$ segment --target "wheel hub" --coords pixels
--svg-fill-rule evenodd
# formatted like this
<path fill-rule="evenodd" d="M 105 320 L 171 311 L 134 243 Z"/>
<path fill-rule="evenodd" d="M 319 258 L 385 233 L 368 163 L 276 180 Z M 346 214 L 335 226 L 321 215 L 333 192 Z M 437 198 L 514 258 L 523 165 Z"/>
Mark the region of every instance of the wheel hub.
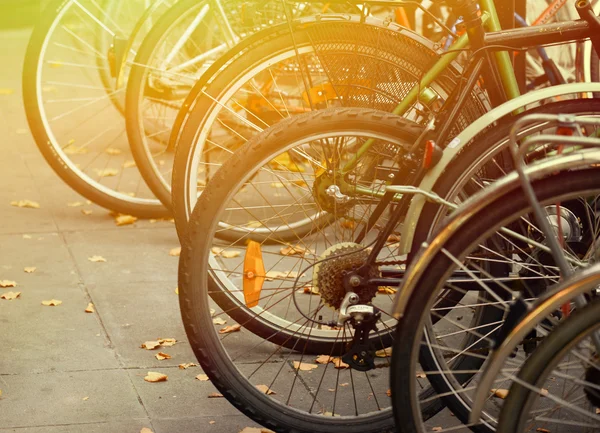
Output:
<path fill-rule="evenodd" d="M 347 242 L 335 245 L 324 251 L 319 258 L 319 262 L 315 266 L 313 274 L 313 289 L 318 292 L 325 304 L 337 310 L 339 309 L 346 294 L 345 284 L 345 279 L 348 273 L 363 266 L 370 253 L 362 246 L 355 243 Z M 359 297 L 358 303 L 365 304 L 370 303 L 377 293 L 377 287 L 367 287 L 359 286 L 351 288 Z M 381 275 L 376 267 L 369 271 L 367 278 L 376 278 Z"/>

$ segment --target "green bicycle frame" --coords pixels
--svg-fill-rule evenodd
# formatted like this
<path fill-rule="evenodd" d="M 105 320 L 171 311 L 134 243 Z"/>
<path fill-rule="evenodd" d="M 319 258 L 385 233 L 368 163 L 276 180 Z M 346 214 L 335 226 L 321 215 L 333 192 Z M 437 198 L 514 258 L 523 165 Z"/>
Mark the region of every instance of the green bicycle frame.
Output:
<path fill-rule="evenodd" d="M 466 32 L 457 39 L 450 48 L 420 80 L 393 111 L 393 114 L 404 115 L 421 97 L 426 101 L 430 91 L 429 87 L 458 56 L 463 49 L 470 43 Z M 513 99 L 520 96 L 519 88 L 510 57 L 508 51 L 495 52 L 495 59 L 505 93 L 508 99 Z M 482 21 L 486 31 L 501 31 L 500 21 L 493 0 L 480 0 L 480 6 L 482 13 Z M 354 156 L 340 171 L 340 176 L 345 176 L 356 167 L 362 157 L 374 143 L 375 139 L 369 139 L 360 147 Z M 366 194 L 373 194 L 367 188 L 356 187 L 354 191 Z"/>

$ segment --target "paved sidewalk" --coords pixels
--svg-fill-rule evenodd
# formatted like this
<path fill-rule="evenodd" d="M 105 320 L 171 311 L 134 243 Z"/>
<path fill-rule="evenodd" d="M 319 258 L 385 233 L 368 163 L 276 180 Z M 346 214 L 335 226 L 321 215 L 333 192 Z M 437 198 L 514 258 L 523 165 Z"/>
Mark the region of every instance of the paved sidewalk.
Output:
<path fill-rule="evenodd" d="M 178 364 L 196 361 L 182 327 L 175 289 L 177 282 L 177 258 L 168 254 L 178 243 L 174 226 L 170 221 L 139 221 L 130 226 L 117 227 L 106 210 L 87 203 L 60 180 L 46 164 L 29 134 L 21 100 L 20 81 L 23 57 L 29 34 L 28 30 L 1 31 L 0 65 L 0 279 L 17 282 L 17 288 L 0 288 L 0 294 L 15 291 L 22 292 L 19 298 L 11 301 L 0 299 L 0 432 L 40 433 L 138 433 L 146 426 L 156 433 L 182 433 L 195 432 L 236 433 L 246 426 L 257 426 L 224 400 L 206 398 L 215 389 L 210 383 L 194 380 L 203 371 L 198 367 L 180 370 Z M 140 349 L 140 343 L 159 338 L 175 338 L 180 342 L 164 350 L 173 358 L 161 361 L 154 357 L 157 352 Z M 148 383 L 143 380 L 149 370 L 168 374 L 168 382 Z M 18 208 L 9 203 L 20 200 L 31 200 L 40 203 L 40 209 Z M 63 301 L 58 307 L 43 306 L 41 302 L 53 299 Z M 107 262 L 94 263 L 87 259 L 95 255 L 103 256 Z M 83 312 L 91 301 L 95 306 L 95 313 Z M 84 202 L 82 207 L 69 207 L 67 203 Z M 35 271 L 27 274 L 25 267 L 36 267 Z M 92 214 L 84 215 L 81 209 L 92 210 Z"/>

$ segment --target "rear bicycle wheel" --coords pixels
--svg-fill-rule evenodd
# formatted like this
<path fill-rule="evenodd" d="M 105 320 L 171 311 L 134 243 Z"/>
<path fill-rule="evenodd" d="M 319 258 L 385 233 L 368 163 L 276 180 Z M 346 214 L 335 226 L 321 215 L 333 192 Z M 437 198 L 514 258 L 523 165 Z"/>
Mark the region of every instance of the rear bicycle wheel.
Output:
<path fill-rule="evenodd" d="M 368 248 L 377 234 L 373 232 L 361 244 L 353 243 L 379 199 L 375 196 L 358 194 L 344 205 L 338 205 L 319 192 L 326 189 L 329 170 L 351 158 L 363 142 L 373 138 L 380 146 L 392 145 L 400 151 L 419 135 L 421 127 L 397 116 L 370 110 L 346 109 L 316 111 L 284 120 L 251 140 L 222 166 L 200 198 L 193 214 L 190 232 L 180 260 L 180 304 L 186 331 L 198 360 L 224 396 L 251 418 L 274 430 L 296 432 L 386 432 L 394 430 L 388 393 L 389 352 L 385 351 L 374 357 L 375 370 L 358 371 L 339 361 L 346 352 L 354 331 L 348 322 L 337 327 L 341 299 L 345 294 L 340 281 L 343 271 L 364 262 Z M 371 289 L 358 293 L 363 301 L 376 306 L 382 314 L 368 340 L 374 351 L 391 346 L 395 320 L 388 315 L 395 289 Z M 394 159 L 374 152 L 349 174 L 360 186 L 381 193 L 395 164 Z M 218 331 L 211 318 L 211 308 L 215 318 L 227 318 L 227 325 L 242 326 Z M 382 260 L 398 259 L 395 246 L 391 243 L 379 255 Z M 237 235 L 237 239 L 225 242 L 215 234 L 224 228 Z M 294 231 L 294 223 L 309 220 L 311 230 Z M 256 392 L 257 385 L 266 385 L 274 394 Z M 290 230 L 284 240 L 282 226 Z"/>

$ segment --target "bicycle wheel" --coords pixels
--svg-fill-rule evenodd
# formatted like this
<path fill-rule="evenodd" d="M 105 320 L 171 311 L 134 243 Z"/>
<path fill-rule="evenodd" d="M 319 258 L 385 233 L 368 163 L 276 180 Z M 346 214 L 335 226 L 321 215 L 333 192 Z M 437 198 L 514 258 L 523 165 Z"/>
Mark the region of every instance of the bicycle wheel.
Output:
<path fill-rule="evenodd" d="M 169 215 L 167 211 L 145 186 L 139 174 L 134 167 L 124 132 L 123 117 L 113 101 L 119 91 L 108 92 L 98 72 L 107 66 L 99 66 L 97 58 L 105 56 L 94 47 L 100 33 L 105 32 L 111 36 L 119 29 L 107 27 L 102 21 L 106 13 L 97 2 L 65 1 L 58 0 L 49 4 L 45 14 L 34 30 L 26 52 L 23 76 L 23 91 L 26 114 L 31 131 L 40 151 L 56 173 L 78 193 L 103 207 L 122 213 L 145 217 L 160 217 Z"/>
<path fill-rule="evenodd" d="M 596 299 L 582 309 L 577 310 L 550 333 L 528 359 L 515 377 L 501 412 L 497 431 L 501 433 L 550 431 L 556 433 L 589 433 L 600 430 L 600 416 L 597 411 L 600 406 L 600 361 L 597 348 L 592 339 L 592 335 L 597 334 L 600 327 L 600 301 Z"/>
<path fill-rule="evenodd" d="M 311 110 L 311 100 L 314 109 L 338 106 L 353 106 L 375 108 L 390 112 L 401 102 L 420 77 L 438 58 L 430 43 L 414 34 L 393 25 L 387 27 L 347 20 L 341 21 L 333 18 L 327 22 L 297 25 L 292 38 L 287 28 L 270 35 L 261 35 L 256 44 L 234 60 L 198 93 L 198 97 L 191 103 L 187 120 L 179 132 L 173 172 L 172 197 L 173 209 L 180 238 L 184 238 L 188 219 L 199 194 L 218 166 L 232 153 L 254 135 L 281 119 Z M 431 93 L 427 103 L 422 100 L 409 109 L 405 116 L 423 123 L 430 112 L 435 113 L 454 87 L 457 69 L 450 67 L 430 87 Z M 475 89 L 460 117 L 456 132 L 486 112 L 486 105 L 479 91 Z M 228 236 L 225 231 L 218 236 Z"/>
<path fill-rule="evenodd" d="M 236 35 L 227 35 L 219 24 L 220 13 L 212 1 L 182 0 L 169 9 L 152 28 L 137 52 L 129 77 L 127 88 L 127 134 L 136 163 L 148 186 L 167 208 L 171 207 L 171 183 L 174 149 L 168 145 L 169 137 L 176 115 L 191 88 L 213 63 L 240 39 L 245 38 L 261 29 L 286 21 L 282 2 L 278 0 L 263 1 L 255 0 L 242 3 L 236 0 L 221 1 L 229 25 Z M 323 5 L 299 3 L 289 8 L 293 17 L 313 11 L 323 11 Z M 331 8 L 343 10 L 345 5 L 331 5 Z M 240 50 L 236 44 L 234 50 Z"/>
<path fill-rule="evenodd" d="M 458 420 L 439 431 L 459 429 L 459 422 L 467 423 L 478 374 L 496 335 L 503 324 L 505 315 L 511 308 L 510 300 L 515 292 L 521 293 L 525 299 L 532 300 L 560 279 L 558 269 L 544 247 L 545 239 L 530 213 L 529 204 L 518 187 L 497 197 L 484 209 L 466 218 L 460 229 L 452 233 L 428 263 L 428 271 L 417 278 L 418 296 L 411 297 L 405 315 L 399 324 L 393 352 L 392 389 L 409 391 L 393 393 L 396 420 L 402 424 L 407 432 L 423 432 L 432 429 L 420 415 L 420 406 L 430 401 L 418 401 L 418 392 L 422 378 L 426 377 Z M 598 198 L 600 193 L 597 168 L 557 174 L 534 184 L 536 195 L 545 206 L 551 222 L 560 220 L 563 228 L 565 254 L 581 266 L 585 266 L 599 234 Z M 491 397 L 486 403 L 482 424 L 463 427 L 482 432 L 495 431 L 501 399 Z M 517 367 L 536 344 L 537 339 L 533 337 L 525 340 L 512 361 Z M 442 294 L 446 297 L 455 292 L 461 302 L 449 309 L 435 307 Z M 472 320 L 483 307 L 498 310 L 497 317 L 483 316 L 483 320 Z M 473 363 L 470 369 L 455 368 L 455 361 L 470 357 Z M 500 381 L 494 385 L 505 389 L 511 384 Z"/>
<path fill-rule="evenodd" d="M 354 242 L 387 182 L 389 173 L 396 165 L 393 155 L 371 151 L 349 175 L 358 186 L 370 190 L 372 194 L 357 195 L 352 201 L 337 202 L 326 192 L 330 167 L 352 158 L 362 143 L 370 139 L 376 140 L 375 146 L 402 149 L 419 135 L 421 127 L 397 116 L 370 110 L 345 109 L 316 111 L 284 120 L 249 142 L 224 163 L 200 198 L 192 216 L 190 233 L 181 256 L 179 273 L 180 303 L 186 331 L 198 360 L 224 396 L 251 418 L 277 431 L 310 432 L 386 432 L 394 430 L 388 394 L 388 352 L 375 352 L 390 346 L 395 322 L 388 314 L 395 289 L 387 288 L 359 292 L 361 300 L 377 307 L 381 313 L 376 330 L 368 334 L 368 351 L 374 365 L 368 371 L 348 367 L 354 363 L 346 358 L 353 332 L 349 321 L 337 326 L 344 291 L 340 283 L 344 271 L 359 265 L 365 260 L 373 235 L 359 244 Z M 304 219 L 311 222 L 311 231 L 299 233 L 294 240 L 281 238 L 281 225 L 293 232 L 293 226 Z M 239 239 L 227 243 L 218 240 L 217 232 L 232 227 Z M 239 325 L 219 331 L 212 322 L 226 315 Z M 399 259 L 391 239 L 389 244 L 379 256 L 381 260 Z M 274 394 L 257 392 L 255 385 L 266 385 Z M 328 131 L 315 136 L 313 130 Z"/>

